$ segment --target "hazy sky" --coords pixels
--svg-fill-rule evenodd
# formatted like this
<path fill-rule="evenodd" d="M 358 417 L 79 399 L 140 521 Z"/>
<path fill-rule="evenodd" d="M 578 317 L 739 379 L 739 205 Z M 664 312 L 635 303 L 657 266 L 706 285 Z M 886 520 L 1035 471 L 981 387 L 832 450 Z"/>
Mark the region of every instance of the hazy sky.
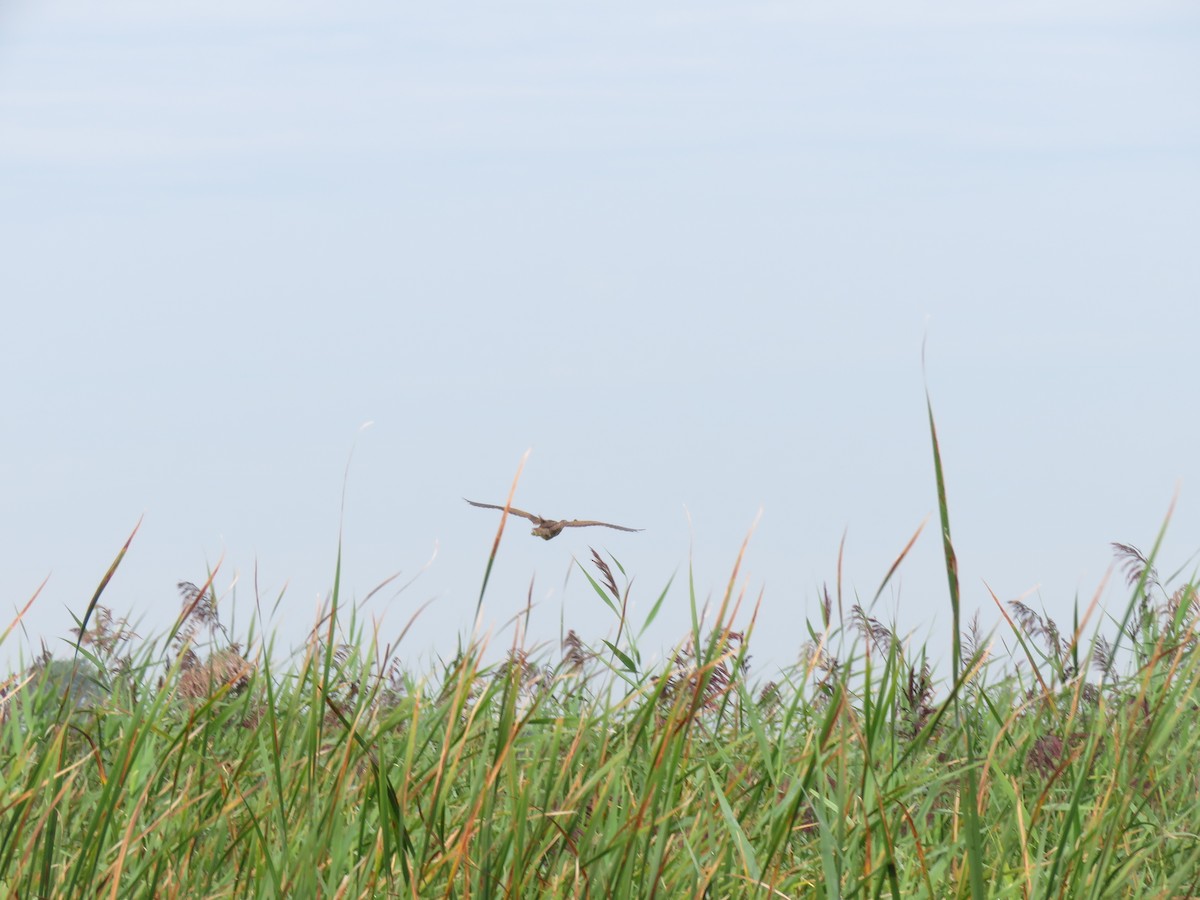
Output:
<path fill-rule="evenodd" d="M 37 2 L 6 3 L 0 15 L 0 439 L 0 580 L 6 620 L 50 577 L 5 656 L 58 644 L 140 516 L 145 520 L 103 602 L 158 635 L 178 611 L 177 580 L 201 581 L 219 558 L 223 614 L 246 624 L 259 591 L 283 642 L 300 641 L 333 581 L 344 471 L 351 454 L 343 536 L 343 597 L 358 600 L 396 571 L 409 589 L 380 591 L 365 607 L 389 640 L 430 600 L 400 651 L 417 665 L 451 653 L 470 623 L 499 514 L 467 507 L 462 496 L 502 504 L 523 452 L 532 448 L 514 503 L 547 516 L 598 518 L 647 529 L 641 535 L 582 528 L 542 543 L 511 519 L 483 609 L 502 645 L 534 579 L 533 638 L 555 642 L 563 625 L 598 643 L 615 624 L 570 561 L 606 547 L 634 578 L 635 623 L 678 573 L 646 650 L 670 645 L 688 629 L 688 560 L 700 599 L 719 596 L 760 506 L 738 588 L 764 600 L 754 650 L 761 671 L 794 658 L 846 534 L 845 587 L 867 601 L 922 519 L 933 518 L 873 613 L 919 635 L 941 635 L 948 615 L 921 365 L 922 340 L 943 453 L 966 608 L 999 621 L 986 587 L 1064 618 L 1103 581 L 1115 539 L 1150 547 L 1178 484 L 1183 487 L 1164 550 L 1164 575 L 1200 548 L 1200 14 L 1192 3 L 517 3 L 465 6 L 385 2 Z"/>

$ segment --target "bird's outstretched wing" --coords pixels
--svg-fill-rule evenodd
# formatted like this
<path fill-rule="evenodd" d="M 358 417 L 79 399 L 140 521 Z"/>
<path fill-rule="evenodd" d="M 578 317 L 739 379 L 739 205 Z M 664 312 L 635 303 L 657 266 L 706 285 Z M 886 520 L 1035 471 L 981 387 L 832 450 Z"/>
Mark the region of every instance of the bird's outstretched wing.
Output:
<path fill-rule="evenodd" d="M 541 517 L 509 506 L 507 511 L 511 514 L 522 517 L 536 523 L 540 523 L 544 521 Z M 462 498 L 472 506 L 482 508 L 495 509 L 503 511 L 506 507 L 502 505 L 498 505 L 475 502 L 466 498 Z"/>
<path fill-rule="evenodd" d="M 603 522 L 588 520 L 573 520 L 561 522 L 564 527 L 576 527 L 601 526 L 623 531 L 628 532 L 638 532 L 644 529 L 632 528 Z"/>

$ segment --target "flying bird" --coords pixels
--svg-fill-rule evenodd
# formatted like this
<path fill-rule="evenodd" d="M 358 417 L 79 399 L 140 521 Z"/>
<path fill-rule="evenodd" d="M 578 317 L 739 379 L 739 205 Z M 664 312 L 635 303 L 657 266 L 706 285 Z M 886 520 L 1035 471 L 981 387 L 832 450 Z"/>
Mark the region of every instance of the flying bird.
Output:
<path fill-rule="evenodd" d="M 602 526 L 627 532 L 636 532 L 644 530 L 602 522 L 589 520 L 553 520 L 545 518 L 511 507 L 507 507 L 509 513 L 525 518 L 533 522 L 535 526 L 532 530 L 531 534 L 548 541 L 560 534 L 564 528 L 575 527 Z M 505 510 L 506 506 L 475 502 L 462 498 L 472 506 L 490 509 Z"/>

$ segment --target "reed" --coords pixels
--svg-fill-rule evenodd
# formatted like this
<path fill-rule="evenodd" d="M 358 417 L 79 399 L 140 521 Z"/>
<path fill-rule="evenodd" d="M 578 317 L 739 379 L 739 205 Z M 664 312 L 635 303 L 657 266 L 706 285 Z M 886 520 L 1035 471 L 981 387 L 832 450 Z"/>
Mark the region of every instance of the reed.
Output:
<path fill-rule="evenodd" d="M 998 631 L 960 621 L 946 494 L 931 413 L 939 507 L 956 629 L 949 675 L 937 677 L 927 647 L 914 646 L 862 605 L 843 610 L 826 589 L 794 663 L 764 682 L 751 669 L 757 604 L 735 594 L 736 573 L 714 610 L 700 610 L 689 572 L 690 624 L 665 662 L 649 663 L 638 642 L 673 585 L 664 586 L 641 622 L 627 620 L 632 585 L 617 559 L 595 552 L 579 568 L 619 623 L 614 639 L 593 641 L 572 630 L 557 649 L 513 644 L 500 654 L 465 634 L 452 660 L 415 671 L 334 596 L 302 650 L 280 661 L 268 636 L 233 638 L 221 621 L 215 580 L 181 584 L 180 619 L 165 636 L 141 638 L 99 601 L 126 543 L 77 626 L 74 655 L 58 660 L 45 655 L 6 681 L 0 742 L 0 894 L 24 897 L 867 897 L 1174 898 L 1200 895 L 1199 605 L 1194 583 L 1162 583 L 1151 554 L 1122 543 L 1114 547 L 1130 595 L 1126 607 L 1106 620 L 1089 607 L 1064 626 L 1022 602 L 998 603 Z"/>

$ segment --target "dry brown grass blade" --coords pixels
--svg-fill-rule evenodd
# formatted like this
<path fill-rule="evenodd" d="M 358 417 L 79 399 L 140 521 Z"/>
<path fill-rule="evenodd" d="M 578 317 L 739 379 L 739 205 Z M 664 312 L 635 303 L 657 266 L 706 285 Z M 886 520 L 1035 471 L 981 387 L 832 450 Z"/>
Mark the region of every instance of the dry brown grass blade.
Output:
<path fill-rule="evenodd" d="M 735 561 L 726 590 L 716 614 L 713 627 L 713 638 L 722 633 L 726 623 L 732 621 L 740 607 L 744 594 L 744 589 L 739 593 L 736 601 L 733 600 L 737 579 L 749 542 L 762 516 L 761 506 L 742 543 Z M 730 608 L 730 602 L 734 604 L 731 612 Z M 698 632 L 696 637 L 698 647 Z"/>
<path fill-rule="evenodd" d="M 24 606 L 0 636 L 0 643 L 2 643 L 20 622 L 48 582 L 50 576 L 47 576 L 38 587 Z"/>
<path fill-rule="evenodd" d="M 736 581 L 749 541 L 757 527 L 762 515 L 761 506 L 741 545 L 730 577 L 722 604 L 716 620 L 718 623 L 725 620 L 724 614 L 733 595 Z"/>
<path fill-rule="evenodd" d="M 507 497 L 490 555 L 487 563 L 475 614 L 477 620 L 481 608 L 487 585 L 498 551 L 501 539 L 515 492 L 525 464 L 532 451 L 532 447 L 525 451 L 520 461 Z"/>
<path fill-rule="evenodd" d="M 911 550 L 929 519 L 927 515 L 889 569 L 872 600 L 872 605 L 880 596 L 893 575 Z M 840 570 L 840 553 L 839 555 L 839 572 Z"/>

